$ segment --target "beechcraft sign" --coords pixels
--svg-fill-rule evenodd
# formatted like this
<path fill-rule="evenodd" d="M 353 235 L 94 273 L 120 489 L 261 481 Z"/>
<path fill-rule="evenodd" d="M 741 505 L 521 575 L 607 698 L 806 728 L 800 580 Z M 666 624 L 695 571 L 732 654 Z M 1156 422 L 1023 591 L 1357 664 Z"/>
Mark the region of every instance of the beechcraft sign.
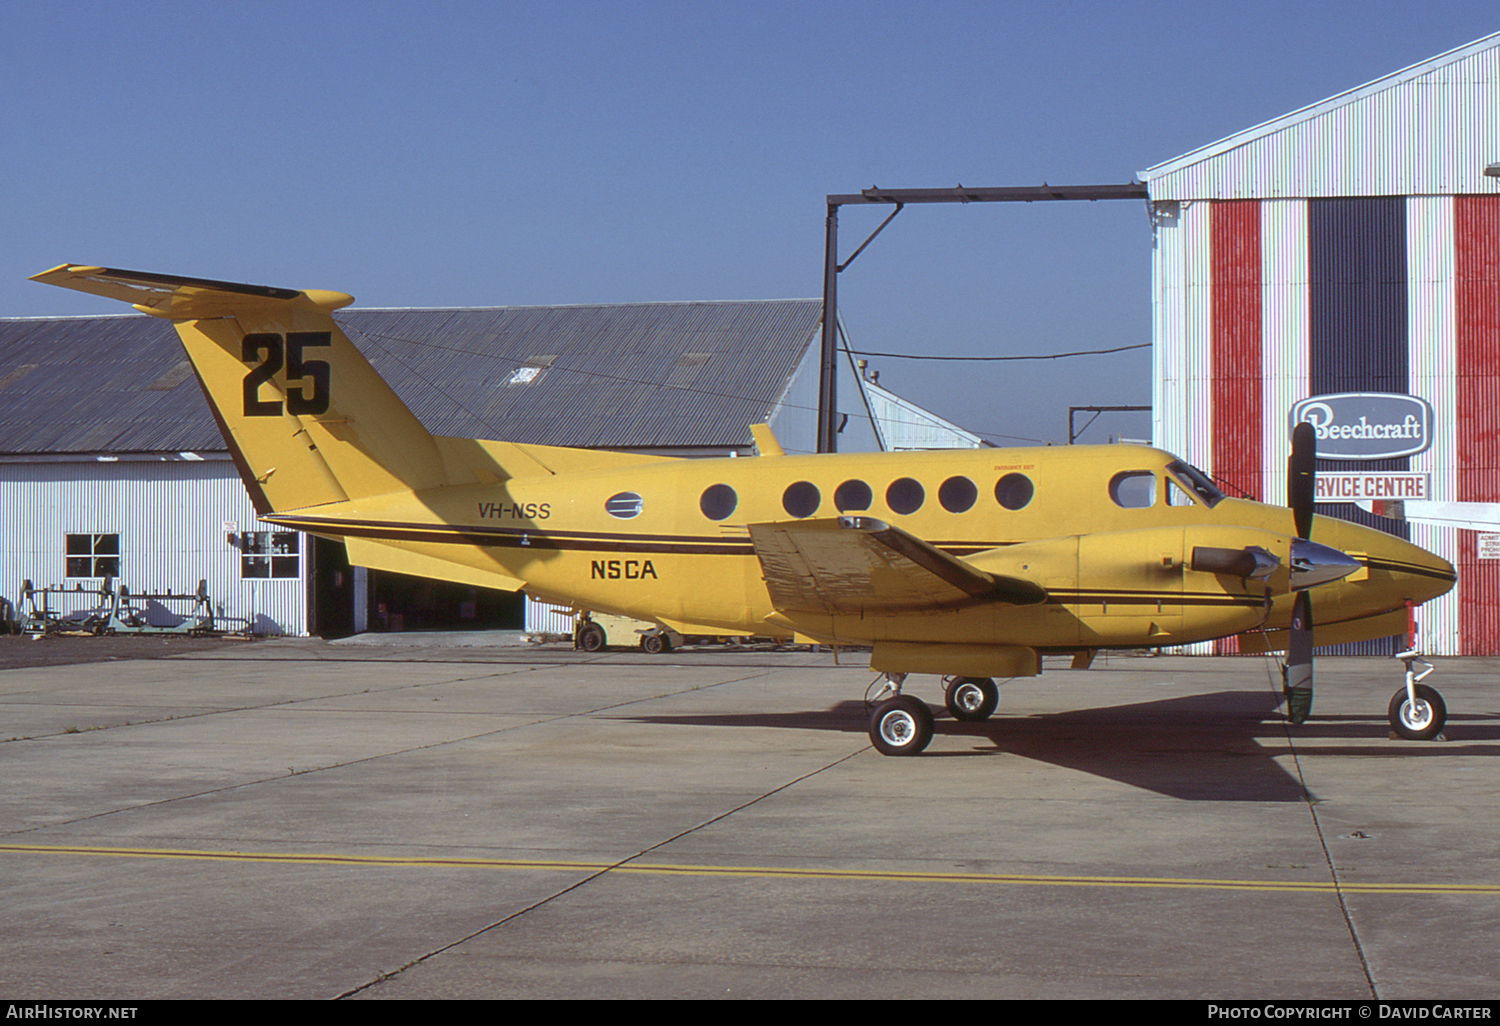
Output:
<path fill-rule="evenodd" d="M 1320 458 L 1336 460 L 1372 460 L 1402 457 L 1425 451 L 1431 445 L 1432 409 L 1425 400 L 1410 395 L 1391 393 L 1343 393 L 1309 397 L 1295 404 L 1290 413 L 1289 428 L 1304 421 L 1314 425 L 1317 441 L 1317 453 Z"/>

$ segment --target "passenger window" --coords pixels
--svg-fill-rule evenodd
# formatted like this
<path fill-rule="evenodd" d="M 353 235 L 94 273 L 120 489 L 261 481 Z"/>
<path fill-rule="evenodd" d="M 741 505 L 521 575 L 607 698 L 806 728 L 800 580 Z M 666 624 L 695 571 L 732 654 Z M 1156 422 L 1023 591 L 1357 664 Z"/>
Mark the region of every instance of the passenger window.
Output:
<path fill-rule="evenodd" d="M 872 501 L 872 491 L 868 484 L 860 480 L 849 480 L 840 485 L 836 490 L 834 498 L 835 507 L 839 512 L 856 511 L 865 511 L 870 508 Z"/>
<path fill-rule="evenodd" d="M 731 515 L 737 507 L 737 495 L 733 488 L 725 484 L 716 484 L 705 490 L 700 499 L 700 509 L 709 520 L 722 521 Z"/>
<path fill-rule="evenodd" d="M 909 514 L 919 510 L 925 500 L 925 491 L 920 483 L 910 478 L 901 478 L 891 483 L 886 492 L 886 502 L 891 510 L 899 514 Z"/>
<path fill-rule="evenodd" d="M 939 490 L 939 500 L 944 509 L 953 513 L 963 513 L 972 508 L 977 498 L 977 488 L 969 478 L 961 476 L 953 476 L 944 481 Z"/>
<path fill-rule="evenodd" d="M 1147 508 L 1153 505 L 1156 497 L 1155 476 L 1152 471 L 1129 471 L 1116 474 L 1110 481 L 1109 494 L 1115 504 L 1124 508 Z"/>
<path fill-rule="evenodd" d="M 1011 473 L 1002 477 L 996 484 L 995 495 L 997 502 L 1004 508 L 1015 511 L 1024 508 L 1034 496 L 1034 484 L 1025 474 Z"/>
<path fill-rule="evenodd" d="M 790 485 L 785 491 L 783 497 L 783 507 L 790 516 L 801 518 L 810 516 L 817 511 L 822 496 L 816 486 L 809 482 L 802 481 Z"/>

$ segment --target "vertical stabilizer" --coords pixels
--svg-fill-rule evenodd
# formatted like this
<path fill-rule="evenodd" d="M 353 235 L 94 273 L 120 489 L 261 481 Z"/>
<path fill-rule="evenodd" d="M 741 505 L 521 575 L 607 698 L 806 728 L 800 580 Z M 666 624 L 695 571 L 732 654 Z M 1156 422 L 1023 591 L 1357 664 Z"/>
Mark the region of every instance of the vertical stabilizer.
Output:
<path fill-rule="evenodd" d="M 263 514 L 444 484 L 444 463 L 436 442 L 333 321 L 331 313 L 353 301 L 347 294 L 322 291 L 299 291 L 77 265 L 64 265 L 35 276 L 33 280 L 123 300 L 144 313 L 173 321 L 258 512 Z"/>

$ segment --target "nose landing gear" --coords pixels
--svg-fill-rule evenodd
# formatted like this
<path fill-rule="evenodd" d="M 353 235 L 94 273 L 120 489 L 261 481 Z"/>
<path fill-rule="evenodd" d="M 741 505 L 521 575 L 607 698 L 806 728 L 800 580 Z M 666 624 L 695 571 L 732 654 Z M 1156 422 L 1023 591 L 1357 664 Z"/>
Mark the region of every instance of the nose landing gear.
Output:
<path fill-rule="evenodd" d="M 1396 735 L 1407 740 L 1432 740 L 1439 736 L 1446 722 L 1446 706 L 1440 694 L 1429 686 L 1419 683 L 1434 671 L 1435 667 L 1421 658 L 1414 649 L 1397 654 L 1395 658 L 1402 660 L 1405 665 L 1406 685 L 1392 696 L 1388 709 L 1389 722 Z M 1413 667 L 1418 662 L 1427 668 L 1418 673 Z"/>

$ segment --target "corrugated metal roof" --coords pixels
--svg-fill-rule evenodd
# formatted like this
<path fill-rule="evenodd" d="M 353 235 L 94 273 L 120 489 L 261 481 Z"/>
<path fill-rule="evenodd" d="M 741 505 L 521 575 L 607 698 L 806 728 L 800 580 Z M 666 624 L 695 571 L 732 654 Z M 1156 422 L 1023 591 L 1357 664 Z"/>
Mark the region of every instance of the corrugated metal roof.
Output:
<path fill-rule="evenodd" d="M 748 447 L 748 424 L 766 420 L 818 332 L 822 303 L 810 299 L 471 309 L 345 310 L 336 317 L 348 335 L 433 434 L 584 447 Z M 0 454 L 218 451 L 224 448 L 194 377 L 179 374 L 183 354 L 169 323 L 143 316 L 0 319 Z"/>
<path fill-rule="evenodd" d="M 1500 180 L 1484 176 L 1484 167 L 1500 159 L 1500 36 L 1499 32 L 1139 172 L 1154 201 L 1173 200 L 1347 196 L 1489 194 L 1500 191 Z"/>

